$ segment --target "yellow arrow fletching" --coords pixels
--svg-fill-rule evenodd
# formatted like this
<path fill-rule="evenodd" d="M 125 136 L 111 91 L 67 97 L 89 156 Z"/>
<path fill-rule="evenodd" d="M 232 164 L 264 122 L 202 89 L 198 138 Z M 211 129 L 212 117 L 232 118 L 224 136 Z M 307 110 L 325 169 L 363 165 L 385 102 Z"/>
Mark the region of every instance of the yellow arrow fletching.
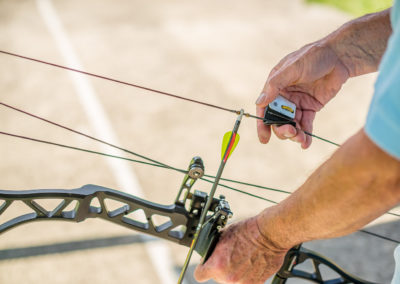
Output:
<path fill-rule="evenodd" d="M 225 159 L 225 161 L 228 159 L 233 152 L 237 145 L 240 139 L 240 138 L 239 134 L 230 131 L 226 133 L 225 134 L 223 137 L 221 153 L 221 159 Z M 225 155 L 228 148 L 227 158 Z M 232 138 L 233 141 L 231 141 L 231 136 Z"/>

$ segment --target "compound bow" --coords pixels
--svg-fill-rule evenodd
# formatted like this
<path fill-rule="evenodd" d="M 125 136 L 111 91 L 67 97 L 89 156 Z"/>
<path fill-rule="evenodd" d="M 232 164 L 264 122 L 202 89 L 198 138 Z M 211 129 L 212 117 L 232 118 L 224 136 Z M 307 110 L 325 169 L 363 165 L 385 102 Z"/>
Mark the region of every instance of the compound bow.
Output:
<path fill-rule="evenodd" d="M 116 190 L 94 185 L 87 185 L 80 188 L 71 190 L 51 189 L 16 191 L 0 190 L 0 198 L 3 202 L 0 206 L 0 217 L 13 202 L 21 201 L 32 209 L 31 213 L 25 214 L 0 224 L 0 234 L 15 227 L 29 222 L 54 220 L 59 221 L 81 222 L 89 218 L 98 218 L 144 233 L 189 247 L 193 241 L 200 218 L 205 209 L 205 205 L 209 197 L 207 193 L 191 189 L 198 178 L 203 177 L 204 167 L 201 158 L 195 156 L 190 164 L 175 201 L 173 205 L 163 205 L 144 200 L 139 198 Z M 288 252 L 281 268 L 273 278 L 272 284 L 283 284 L 290 278 L 300 278 L 316 283 L 334 284 L 339 283 L 360 283 L 371 284 L 372 282 L 366 281 L 354 276 L 342 269 L 331 260 L 305 248 L 298 246 Z M 218 241 L 221 229 L 226 225 L 227 221 L 232 215 L 229 204 L 223 195 L 218 198 L 213 198 L 207 213 L 206 221 L 203 226 L 194 250 L 202 256 L 204 261 L 208 259 Z M 318 266 L 325 265 L 340 275 L 337 279 L 326 279 Z M 55 199 L 60 200 L 59 204 L 51 210 L 47 210 L 38 203 L 39 200 L 48 200 Z M 310 259 L 313 265 L 313 273 L 295 267 Z M 169 220 L 161 224 L 157 224 L 153 221 L 155 216 L 165 217 Z M 145 216 L 145 221 L 135 218 L 134 213 L 141 209 Z M 110 201 L 118 202 L 120 206 L 112 211 L 108 205 Z M 91 204 L 94 199 L 99 201 L 100 207 Z M 70 210 L 65 209 L 75 201 L 75 207 Z"/>

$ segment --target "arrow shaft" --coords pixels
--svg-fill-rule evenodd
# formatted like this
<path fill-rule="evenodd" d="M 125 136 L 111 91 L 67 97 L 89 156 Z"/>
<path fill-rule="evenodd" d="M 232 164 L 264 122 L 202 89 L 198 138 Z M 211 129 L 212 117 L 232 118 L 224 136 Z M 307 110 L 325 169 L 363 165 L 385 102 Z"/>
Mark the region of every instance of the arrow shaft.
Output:
<path fill-rule="evenodd" d="M 234 143 L 235 139 L 244 111 L 242 109 L 235 123 L 230 141 L 225 151 L 224 159 L 222 159 L 214 182 L 212 187 L 208 198 L 204 208 L 201 214 L 199 222 L 192 242 L 181 272 L 178 280 L 178 284 L 182 283 L 184 276 L 189 264 L 192 255 L 198 241 L 198 239 L 209 209 L 213 199 L 221 177 L 228 157 L 229 157 L 229 153 Z"/>

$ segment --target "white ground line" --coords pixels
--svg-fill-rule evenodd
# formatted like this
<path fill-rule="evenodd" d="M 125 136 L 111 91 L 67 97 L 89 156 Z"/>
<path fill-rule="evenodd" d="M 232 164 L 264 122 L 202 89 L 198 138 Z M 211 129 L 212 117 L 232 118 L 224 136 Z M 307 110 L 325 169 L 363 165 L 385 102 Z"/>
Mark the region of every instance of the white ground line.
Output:
<path fill-rule="evenodd" d="M 78 74 L 74 72 L 68 72 L 73 83 L 80 101 L 85 111 L 91 126 L 98 138 L 114 144 L 119 145 L 118 140 L 113 130 L 110 122 L 103 108 L 98 99 L 94 89 L 85 75 Z M 68 67 L 84 70 L 77 57 L 53 5 L 51 0 L 37 0 L 37 5 L 39 12 L 55 41 L 64 60 Z M 176 278 L 174 273 L 169 250 L 165 243 L 161 242 L 157 242 L 149 244 L 144 244 L 159 278 L 161 284 L 171 284 L 176 282 Z M 115 159 L 105 158 L 116 180 L 119 187 L 129 193 L 138 196 L 143 197 L 143 192 L 136 176 L 127 165 L 126 162 Z M 119 150 L 102 145 L 104 150 L 113 155 L 121 155 Z"/>

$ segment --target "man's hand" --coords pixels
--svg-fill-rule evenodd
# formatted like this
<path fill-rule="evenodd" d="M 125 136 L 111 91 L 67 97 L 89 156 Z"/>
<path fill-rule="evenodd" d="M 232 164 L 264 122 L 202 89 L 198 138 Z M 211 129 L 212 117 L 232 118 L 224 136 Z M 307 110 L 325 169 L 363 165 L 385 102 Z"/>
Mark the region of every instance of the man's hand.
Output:
<path fill-rule="evenodd" d="M 280 94 L 297 105 L 295 120 L 299 128 L 312 133 L 312 124 L 316 113 L 337 94 L 341 87 L 349 77 L 349 73 L 346 67 L 340 60 L 334 51 L 325 41 L 318 41 L 318 42 L 307 45 L 297 51 L 290 54 L 281 60 L 273 69 L 269 75 L 262 93 L 256 102 L 257 106 L 257 115 L 262 117 L 266 106 L 276 98 Z M 290 125 L 285 125 L 280 127 L 274 126 L 272 128 L 277 137 L 281 139 L 290 139 L 301 144 L 304 149 L 309 147 L 311 143 L 311 137 L 298 130 Z M 259 120 L 257 123 L 258 135 L 261 143 L 268 143 L 271 133 L 270 126 L 263 125 L 263 121 Z"/>
<path fill-rule="evenodd" d="M 269 75 L 261 95 L 257 101 L 257 116 L 263 117 L 264 108 L 277 97 L 279 93 L 297 105 L 296 121 L 298 128 L 312 133 L 312 124 L 316 113 L 334 97 L 348 78 L 376 71 L 386 47 L 388 39 L 391 33 L 390 16 L 390 8 L 381 12 L 367 15 L 349 22 L 319 41 L 309 44 L 285 57 L 274 67 Z M 279 139 L 289 139 L 301 143 L 302 148 L 308 148 L 311 143 L 311 137 L 289 125 L 272 128 Z M 260 119 L 257 125 L 260 143 L 267 143 L 271 135 L 271 130 L 269 126 L 265 126 Z"/>
<path fill-rule="evenodd" d="M 212 278 L 219 283 L 262 284 L 281 267 L 287 250 L 277 248 L 268 240 L 262 236 L 258 227 L 257 221 L 255 217 L 230 225 L 227 229 L 223 231 L 221 238 L 216 247 L 212 255 L 206 263 L 197 267 L 194 274 L 197 281 L 203 282 Z"/>

